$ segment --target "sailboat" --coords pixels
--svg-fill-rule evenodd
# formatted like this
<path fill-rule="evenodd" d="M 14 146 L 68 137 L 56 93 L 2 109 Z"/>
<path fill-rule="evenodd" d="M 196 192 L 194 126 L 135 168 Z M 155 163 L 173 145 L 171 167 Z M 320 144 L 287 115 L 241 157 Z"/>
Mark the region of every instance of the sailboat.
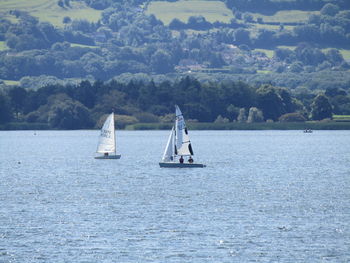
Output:
<path fill-rule="evenodd" d="M 182 113 L 179 107 L 175 104 L 175 111 L 176 115 L 175 124 L 172 128 L 169 136 L 165 150 L 163 155 L 162 160 L 159 164 L 161 168 L 201 168 L 206 167 L 204 164 L 194 163 L 192 157 L 194 155 L 187 129 Z M 187 163 L 182 157 L 189 157 Z"/>
<path fill-rule="evenodd" d="M 114 119 L 114 113 L 111 113 L 106 120 L 101 130 L 101 131 L 97 148 L 97 153 L 101 153 L 104 155 L 100 156 L 96 156 L 95 159 L 120 159 L 122 155 L 117 155 L 116 152 L 115 128 Z"/>

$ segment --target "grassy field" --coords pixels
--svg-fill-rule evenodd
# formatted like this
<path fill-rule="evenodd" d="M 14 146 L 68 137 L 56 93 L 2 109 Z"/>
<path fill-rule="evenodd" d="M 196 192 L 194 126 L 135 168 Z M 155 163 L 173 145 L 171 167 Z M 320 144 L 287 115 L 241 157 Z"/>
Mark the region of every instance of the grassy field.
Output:
<path fill-rule="evenodd" d="M 341 121 L 350 122 L 350 115 L 333 115 L 333 119 L 338 122 L 343 122 Z"/>
<path fill-rule="evenodd" d="M 6 85 L 11 86 L 20 85 L 20 81 L 10 80 L 3 80 Z"/>
<path fill-rule="evenodd" d="M 346 61 L 350 61 L 350 49 L 338 49 L 342 55 L 343 57 Z"/>
<path fill-rule="evenodd" d="M 275 30 L 279 30 L 280 26 L 278 25 L 261 24 L 260 24 L 254 23 L 256 24 L 250 24 L 251 26 L 257 28 L 255 29 L 260 29 Z M 291 31 L 293 30 L 295 26 L 292 26 L 286 25 L 285 24 L 284 29 Z"/>
<path fill-rule="evenodd" d="M 0 41 L 0 51 L 7 50 L 8 48 L 5 42 L 4 41 Z"/>
<path fill-rule="evenodd" d="M 47 21 L 58 27 L 62 27 L 63 25 L 62 21 L 65 16 L 68 16 L 72 19 L 86 19 L 93 22 L 97 22 L 100 18 L 102 12 L 88 7 L 82 2 L 71 2 L 71 8 L 62 8 L 57 5 L 57 1 L 49 0 L 0 0 L 0 16 L 13 20 L 14 17 L 8 14 L 8 11 L 16 9 L 29 12 L 32 15 L 36 17 L 41 21 Z"/>
<path fill-rule="evenodd" d="M 273 71 L 267 70 L 257 70 L 257 73 L 260 74 L 269 74 L 273 73 Z"/>
<path fill-rule="evenodd" d="M 347 61 L 350 61 L 350 49 L 339 49 L 338 47 L 338 51 L 342 54 L 343 58 Z M 321 50 L 324 52 L 326 52 L 331 48 L 326 48 Z"/>
<path fill-rule="evenodd" d="M 277 12 L 273 15 L 265 15 L 258 13 L 251 13 L 253 16 L 255 20 L 260 17 L 261 18 L 262 18 L 264 22 L 268 22 L 289 23 L 293 23 L 306 22 L 311 14 L 319 14 L 319 11 L 311 11 L 291 10 L 287 10 L 283 11 L 279 11 Z"/>
<path fill-rule="evenodd" d="M 100 48 L 98 46 L 94 46 L 81 44 L 71 43 L 70 46 L 72 47 L 76 47 L 91 48 Z"/>
<path fill-rule="evenodd" d="M 254 49 L 254 51 L 258 51 L 266 54 L 267 57 L 272 58 L 274 55 L 274 51 L 269 49 Z"/>
<path fill-rule="evenodd" d="M 183 1 L 171 2 L 165 2 L 155 1 L 150 3 L 146 11 L 146 14 L 153 14 L 165 24 L 168 25 L 175 17 L 184 22 L 187 22 L 190 16 L 203 16 L 207 21 L 212 22 L 219 21 L 228 23 L 233 17 L 232 12 L 227 8 L 223 2 L 219 1 L 192 0 L 187 1 L 181 0 Z"/>
<path fill-rule="evenodd" d="M 291 46 L 279 45 L 281 46 L 277 46 L 277 48 L 280 48 L 293 50 L 297 47 L 295 46 Z"/>

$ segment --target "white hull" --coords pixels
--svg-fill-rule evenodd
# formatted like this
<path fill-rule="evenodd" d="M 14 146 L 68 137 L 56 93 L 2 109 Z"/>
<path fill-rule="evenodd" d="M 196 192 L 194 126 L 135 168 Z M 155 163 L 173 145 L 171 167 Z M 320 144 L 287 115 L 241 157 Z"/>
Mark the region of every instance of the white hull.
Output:
<path fill-rule="evenodd" d="M 97 156 L 93 158 L 98 159 L 120 159 L 121 157 L 121 155 L 110 155 L 106 156 L 102 155 L 103 156 Z"/>
<path fill-rule="evenodd" d="M 206 165 L 197 163 L 186 163 L 168 162 L 160 162 L 159 164 L 161 168 L 202 168 L 206 167 Z"/>

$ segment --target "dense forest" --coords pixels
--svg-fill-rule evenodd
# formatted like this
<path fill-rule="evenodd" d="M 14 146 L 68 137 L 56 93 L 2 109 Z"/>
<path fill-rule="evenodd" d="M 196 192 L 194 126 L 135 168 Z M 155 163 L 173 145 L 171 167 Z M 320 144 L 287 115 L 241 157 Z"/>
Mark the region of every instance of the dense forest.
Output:
<path fill-rule="evenodd" d="M 117 127 L 122 128 L 129 124 L 144 123 L 170 122 L 174 120 L 174 104 L 178 104 L 190 122 L 214 122 L 218 123 L 239 122 L 245 123 L 260 122 L 302 122 L 308 120 L 318 120 L 331 119 L 333 114 L 350 114 L 350 97 L 345 90 L 334 88 L 327 89 L 325 93 L 315 94 L 305 89 L 292 94 L 287 89 L 265 84 L 258 86 L 252 86 L 242 82 L 225 81 L 218 83 L 202 83 L 191 77 L 186 77 L 174 82 L 165 81 L 157 84 L 152 81 L 146 83 L 131 81 L 125 84 L 114 80 L 104 83 L 100 81 L 93 82 L 83 81 L 77 85 L 51 85 L 35 90 L 29 90 L 19 87 L 14 87 L 0 93 L 0 124 L 14 121 L 32 123 L 40 123 L 49 128 L 58 129 L 75 129 L 100 127 L 106 115 L 112 111 L 116 113 Z"/>

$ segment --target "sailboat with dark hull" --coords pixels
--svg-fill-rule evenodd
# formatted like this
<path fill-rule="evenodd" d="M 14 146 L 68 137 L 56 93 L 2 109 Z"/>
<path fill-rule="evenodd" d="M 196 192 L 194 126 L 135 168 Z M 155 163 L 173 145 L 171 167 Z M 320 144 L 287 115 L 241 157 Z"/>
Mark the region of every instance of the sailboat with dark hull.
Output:
<path fill-rule="evenodd" d="M 175 105 L 175 111 L 176 115 L 175 124 L 172 128 L 167 143 L 161 162 L 159 163 L 160 167 L 165 168 L 201 168 L 206 167 L 204 164 L 194 163 L 192 157 L 194 155 L 191 143 L 186 125 L 181 111 L 177 105 Z M 184 161 L 183 157 L 188 157 L 188 162 Z"/>
<path fill-rule="evenodd" d="M 95 159 L 120 159 L 122 155 L 116 154 L 116 147 L 115 128 L 114 117 L 114 113 L 111 113 L 106 120 L 101 130 L 97 149 L 97 153 L 103 154 L 104 155 L 96 156 Z"/>

